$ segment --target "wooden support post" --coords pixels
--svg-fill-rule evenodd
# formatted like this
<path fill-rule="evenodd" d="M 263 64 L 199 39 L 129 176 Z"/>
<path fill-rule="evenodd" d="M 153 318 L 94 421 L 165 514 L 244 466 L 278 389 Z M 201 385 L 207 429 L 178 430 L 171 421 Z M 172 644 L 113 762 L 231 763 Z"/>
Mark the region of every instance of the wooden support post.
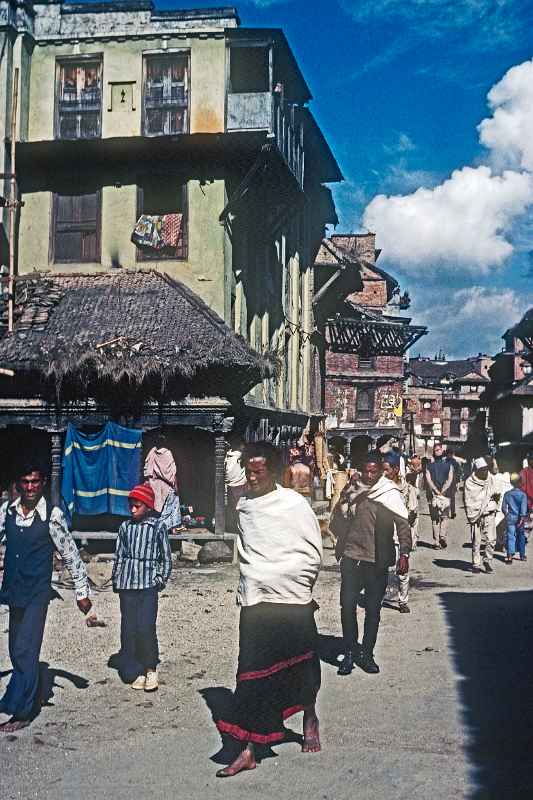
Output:
<path fill-rule="evenodd" d="M 51 473 L 50 477 L 51 501 L 54 506 L 60 506 L 61 500 L 61 468 L 62 446 L 62 436 L 60 432 L 51 432 Z"/>
<path fill-rule="evenodd" d="M 224 434 L 222 430 L 215 430 L 214 440 L 215 450 L 215 533 L 222 536 L 225 532 L 225 464 L 226 446 Z"/>

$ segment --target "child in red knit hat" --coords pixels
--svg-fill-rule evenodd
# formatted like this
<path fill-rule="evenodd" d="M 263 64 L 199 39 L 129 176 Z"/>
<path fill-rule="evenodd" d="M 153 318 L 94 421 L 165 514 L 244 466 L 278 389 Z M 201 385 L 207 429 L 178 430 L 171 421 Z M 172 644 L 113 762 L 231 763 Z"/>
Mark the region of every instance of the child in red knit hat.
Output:
<path fill-rule="evenodd" d="M 159 656 L 156 626 L 158 606 L 158 592 L 164 589 L 172 571 L 171 552 L 167 529 L 154 510 L 155 498 L 153 490 L 146 482 L 135 487 L 128 496 L 131 519 L 121 524 L 118 535 L 112 576 L 113 588 L 119 594 L 121 614 L 121 636 L 120 669 L 121 677 L 136 690 L 153 691 L 158 689 L 157 667 Z"/>

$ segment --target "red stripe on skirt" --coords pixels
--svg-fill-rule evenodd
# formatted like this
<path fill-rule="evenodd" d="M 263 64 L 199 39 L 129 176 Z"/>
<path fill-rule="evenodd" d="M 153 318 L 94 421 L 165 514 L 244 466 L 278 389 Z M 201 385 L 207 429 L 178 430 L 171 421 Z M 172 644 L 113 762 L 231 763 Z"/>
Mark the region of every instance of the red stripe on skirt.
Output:
<path fill-rule="evenodd" d="M 278 662 L 271 666 L 262 670 L 245 672 L 237 675 L 237 682 L 265 678 L 270 676 L 304 661 L 312 659 L 314 655 L 314 651 L 310 651 L 304 654 L 282 661 Z"/>
<path fill-rule="evenodd" d="M 240 741 L 251 742 L 257 744 L 269 744 L 284 741 L 286 734 L 284 731 L 274 732 L 270 734 L 261 734 L 246 730 L 238 725 L 233 724 L 220 720 L 216 723 L 218 730 L 222 733 L 229 734 Z M 284 720 L 298 712 L 304 710 L 304 706 L 299 705 L 288 708 L 281 713 Z"/>

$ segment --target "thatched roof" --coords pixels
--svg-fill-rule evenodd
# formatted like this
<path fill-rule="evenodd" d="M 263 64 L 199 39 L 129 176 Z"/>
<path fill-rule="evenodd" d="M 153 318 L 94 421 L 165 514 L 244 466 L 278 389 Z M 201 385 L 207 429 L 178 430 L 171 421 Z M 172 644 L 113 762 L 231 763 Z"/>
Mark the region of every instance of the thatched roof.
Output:
<path fill-rule="evenodd" d="M 197 396 L 216 395 L 230 398 L 241 397 L 262 378 L 273 374 L 274 364 L 254 351 L 224 323 L 222 319 L 185 285 L 156 270 L 121 270 L 116 272 L 68 275 L 34 273 L 17 281 L 17 295 L 15 331 L 0 339 L 0 367 L 14 370 L 17 376 L 30 376 L 45 385 L 63 388 L 71 396 L 86 396 L 96 390 L 127 387 L 134 391 L 141 391 L 152 397 L 193 395 Z"/>

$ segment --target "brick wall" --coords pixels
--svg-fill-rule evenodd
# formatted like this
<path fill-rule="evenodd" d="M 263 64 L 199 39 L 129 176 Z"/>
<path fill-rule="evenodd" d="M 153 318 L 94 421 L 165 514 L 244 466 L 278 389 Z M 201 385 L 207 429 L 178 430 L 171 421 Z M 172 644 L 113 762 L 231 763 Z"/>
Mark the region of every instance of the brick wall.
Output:
<path fill-rule="evenodd" d="M 354 354 L 336 353 L 329 351 L 326 354 L 326 371 L 328 376 L 337 374 L 348 375 L 357 375 L 359 372 L 359 357 Z M 403 358 L 400 356 L 377 356 L 375 360 L 375 367 L 370 371 L 364 369 L 363 374 L 368 375 L 369 373 L 390 374 L 398 375 L 403 374 L 404 368 Z"/>
<path fill-rule="evenodd" d="M 383 308 L 387 302 L 387 293 L 386 282 L 383 280 L 363 280 L 363 291 L 354 293 L 349 296 L 349 300 L 355 303 L 362 305 Z"/>

